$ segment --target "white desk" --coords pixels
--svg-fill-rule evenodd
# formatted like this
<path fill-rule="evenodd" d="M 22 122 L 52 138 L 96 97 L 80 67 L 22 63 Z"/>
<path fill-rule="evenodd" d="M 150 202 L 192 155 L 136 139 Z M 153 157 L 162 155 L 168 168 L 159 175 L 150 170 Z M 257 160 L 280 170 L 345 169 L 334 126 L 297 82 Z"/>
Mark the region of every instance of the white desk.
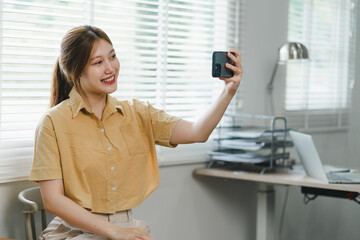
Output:
<path fill-rule="evenodd" d="M 258 182 L 257 207 L 257 217 L 256 240 L 273 240 L 275 236 L 274 227 L 274 185 L 286 185 L 307 187 L 343 191 L 360 192 L 360 184 L 331 184 L 325 183 L 311 177 L 305 175 L 303 171 L 282 170 L 281 172 L 269 173 L 262 174 L 242 171 L 235 171 L 204 168 L 195 170 L 195 174 L 206 176 L 249 181 Z"/>

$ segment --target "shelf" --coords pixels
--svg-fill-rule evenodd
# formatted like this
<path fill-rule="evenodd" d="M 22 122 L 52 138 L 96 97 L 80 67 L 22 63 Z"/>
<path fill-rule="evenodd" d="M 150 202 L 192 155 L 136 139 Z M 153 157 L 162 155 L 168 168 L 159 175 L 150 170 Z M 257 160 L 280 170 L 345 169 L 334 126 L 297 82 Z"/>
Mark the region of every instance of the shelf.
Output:
<path fill-rule="evenodd" d="M 233 126 L 229 127 L 218 127 L 218 138 L 214 139 L 217 143 L 217 149 L 209 153 L 211 160 L 209 167 L 235 167 L 248 169 L 252 167 L 257 171 L 263 172 L 272 170 L 276 168 L 291 168 L 293 163 L 290 160 L 290 153 L 285 151 L 288 147 L 293 147 L 293 143 L 291 140 L 287 140 L 289 130 L 287 127 L 286 119 L 283 117 L 269 116 L 260 115 L 237 114 L 233 115 L 226 115 L 224 116 L 232 118 Z M 263 126 L 247 125 L 240 126 L 235 124 L 244 119 L 250 119 L 250 123 L 255 123 L 255 120 L 259 120 L 263 121 Z M 280 122 L 281 127 L 278 127 Z"/>

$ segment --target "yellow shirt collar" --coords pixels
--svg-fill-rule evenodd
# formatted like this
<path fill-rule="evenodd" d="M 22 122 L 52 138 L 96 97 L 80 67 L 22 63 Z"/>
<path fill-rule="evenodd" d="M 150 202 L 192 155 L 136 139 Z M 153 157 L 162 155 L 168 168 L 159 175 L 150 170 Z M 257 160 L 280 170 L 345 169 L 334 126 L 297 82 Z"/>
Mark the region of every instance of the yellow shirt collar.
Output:
<path fill-rule="evenodd" d="M 92 113 L 91 109 L 87 106 L 83 99 L 74 86 L 69 94 L 69 97 L 72 114 L 72 117 L 75 118 L 82 109 L 83 109 L 89 113 Z M 116 99 L 109 95 L 107 95 L 107 102 L 104 111 L 103 115 L 103 119 L 105 119 L 113 113 L 117 111 L 118 111 L 122 114 L 124 113 L 122 107 L 116 100 Z"/>

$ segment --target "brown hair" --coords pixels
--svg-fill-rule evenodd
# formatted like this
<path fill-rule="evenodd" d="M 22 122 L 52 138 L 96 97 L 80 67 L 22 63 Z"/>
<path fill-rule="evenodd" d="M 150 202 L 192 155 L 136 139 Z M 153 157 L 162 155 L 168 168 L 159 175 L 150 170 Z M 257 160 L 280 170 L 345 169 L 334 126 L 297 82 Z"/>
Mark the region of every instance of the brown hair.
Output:
<path fill-rule="evenodd" d="M 103 39 L 112 44 L 110 39 L 104 31 L 94 26 L 85 25 L 76 27 L 68 31 L 62 40 L 61 45 L 61 51 L 60 55 L 57 59 L 53 73 L 50 106 L 51 108 L 64 100 L 69 98 L 69 94 L 73 86 L 74 86 L 81 95 L 83 91 L 80 85 L 80 75 L 88 63 L 94 45 L 98 40 Z"/>

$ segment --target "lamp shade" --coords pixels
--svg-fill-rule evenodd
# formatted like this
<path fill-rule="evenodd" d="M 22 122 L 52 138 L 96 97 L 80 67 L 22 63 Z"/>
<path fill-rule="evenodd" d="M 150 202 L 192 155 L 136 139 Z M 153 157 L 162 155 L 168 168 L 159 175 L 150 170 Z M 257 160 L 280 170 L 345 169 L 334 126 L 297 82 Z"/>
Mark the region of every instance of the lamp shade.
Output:
<path fill-rule="evenodd" d="M 279 62 L 285 62 L 289 60 L 304 59 L 308 59 L 309 57 L 307 48 L 302 44 L 297 42 L 290 42 L 283 44 L 279 50 Z"/>
<path fill-rule="evenodd" d="M 309 56 L 307 48 L 302 44 L 298 42 L 287 42 L 280 47 L 278 60 L 273 71 L 270 81 L 267 86 L 267 88 L 271 95 L 271 93 L 273 88 L 273 84 L 278 65 L 282 64 L 290 60 L 294 60 L 309 59 Z"/>

